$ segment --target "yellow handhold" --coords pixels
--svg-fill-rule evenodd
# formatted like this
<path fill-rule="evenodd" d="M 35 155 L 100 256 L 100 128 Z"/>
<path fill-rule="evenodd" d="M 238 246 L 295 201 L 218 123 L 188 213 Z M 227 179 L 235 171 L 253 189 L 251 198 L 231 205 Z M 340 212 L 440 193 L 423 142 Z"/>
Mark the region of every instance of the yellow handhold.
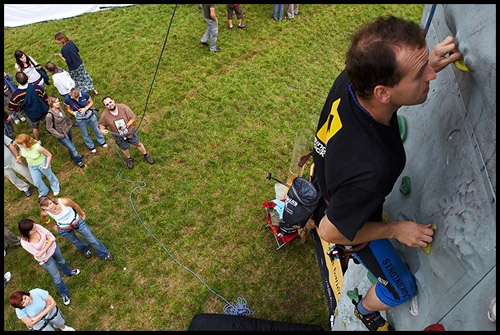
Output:
<path fill-rule="evenodd" d="M 426 247 L 422 247 L 421 249 L 428 254 L 430 254 L 431 243 L 428 243 Z M 432 224 L 430 228 L 435 231 L 436 227 L 435 224 Z"/>
<path fill-rule="evenodd" d="M 466 66 L 464 62 L 464 61 L 463 57 L 458 60 L 454 61 L 454 66 L 455 64 L 456 68 L 464 72 L 468 73 L 470 72 L 468 68 Z"/>
<path fill-rule="evenodd" d="M 388 216 L 384 211 L 382 214 L 382 222 L 388 223 L 389 221 L 390 223 L 390 220 Z"/>

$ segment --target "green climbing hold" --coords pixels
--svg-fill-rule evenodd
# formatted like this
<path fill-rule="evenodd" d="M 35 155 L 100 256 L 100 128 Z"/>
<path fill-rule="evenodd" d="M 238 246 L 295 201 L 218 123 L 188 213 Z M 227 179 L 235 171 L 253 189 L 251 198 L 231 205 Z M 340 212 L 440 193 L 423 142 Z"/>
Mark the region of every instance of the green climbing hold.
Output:
<path fill-rule="evenodd" d="M 352 289 L 354 290 L 347 291 L 347 295 L 351 300 L 352 302 L 353 300 L 357 303 L 359 302 L 359 298 L 358 289 L 356 288 Z"/>
<path fill-rule="evenodd" d="M 404 142 L 406 138 L 407 132 L 407 126 L 406 121 L 404 117 L 400 115 L 397 115 L 398 122 L 400 133 L 401 140 Z"/>
<path fill-rule="evenodd" d="M 407 195 L 411 192 L 411 181 L 410 177 L 406 176 L 405 175 L 402 179 L 401 185 L 400 185 L 399 189 L 402 194 Z"/>
<path fill-rule="evenodd" d="M 378 283 L 378 281 L 375 277 L 371 272 L 367 271 L 367 276 L 371 284 L 374 285 Z"/>

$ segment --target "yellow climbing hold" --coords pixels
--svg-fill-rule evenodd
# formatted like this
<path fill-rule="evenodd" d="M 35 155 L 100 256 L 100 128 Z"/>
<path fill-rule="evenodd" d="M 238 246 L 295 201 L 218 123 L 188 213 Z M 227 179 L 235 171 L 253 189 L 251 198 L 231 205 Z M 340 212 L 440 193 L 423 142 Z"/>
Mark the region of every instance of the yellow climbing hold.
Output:
<path fill-rule="evenodd" d="M 428 254 L 430 254 L 431 243 L 428 243 L 426 247 L 422 247 L 421 249 Z M 435 231 L 436 227 L 435 224 L 432 224 L 430 228 Z"/>
<path fill-rule="evenodd" d="M 466 66 L 464 62 L 464 61 L 463 57 L 458 60 L 454 61 L 454 65 L 455 65 L 457 69 L 461 70 L 461 71 L 469 73 L 470 72 L 468 68 Z"/>

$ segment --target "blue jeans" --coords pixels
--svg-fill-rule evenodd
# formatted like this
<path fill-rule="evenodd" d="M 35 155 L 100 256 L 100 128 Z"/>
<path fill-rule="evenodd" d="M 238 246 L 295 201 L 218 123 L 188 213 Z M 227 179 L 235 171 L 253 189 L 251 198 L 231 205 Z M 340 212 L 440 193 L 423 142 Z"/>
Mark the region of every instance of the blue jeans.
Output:
<path fill-rule="evenodd" d="M 67 148 L 71 158 L 74 162 L 77 165 L 82 162 L 75 146 L 74 145 L 72 138 L 72 132 L 70 128 L 67 134 L 67 139 L 66 137 L 62 139 L 56 139 Z"/>
<path fill-rule="evenodd" d="M 93 248 L 97 254 L 99 258 L 103 259 L 110 253 L 100 240 L 95 237 L 86 223 L 79 225 L 79 227 L 73 231 L 66 233 L 60 234 L 72 243 L 80 252 L 85 253 L 89 251 L 90 247 L 77 236 L 74 232 L 78 232 L 82 237 L 86 239 Z"/>
<path fill-rule="evenodd" d="M 99 130 L 97 117 L 93 114 L 89 119 L 85 120 L 76 120 L 76 123 L 79 128 L 84 142 L 90 151 L 95 148 L 94 142 L 92 140 L 89 135 L 88 127 L 90 126 L 93 131 L 97 141 L 101 145 L 106 143 L 105 139 L 100 130 Z"/>
<path fill-rule="evenodd" d="M 59 268 L 65 277 L 66 276 L 70 275 L 72 270 L 68 267 L 63 257 L 60 248 L 56 243 L 56 248 L 54 253 L 42 266 L 51 276 L 56 288 L 61 296 L 64 297 L 69 295 L 69 289 L 63 281 L 59 271 Z"/>
<path fill-rule="evenodd" d="M 46 196 L 50 190 L 44 182 L 42 178 L 42 174 L 46 176 L 49 180 L 50 186 L 53 192 L 56 193 L 60 191 L 60 184 L 57 178 L 51 169 L 51 165 L 49 165 L 48 169 L 41 169 L 41 167 L 46 165 L 47 158 L 45 156 L 44 162 L 37 166 L 28 165 L 33 181 L 39 192 L 39 196 Z"/>
<path fill-rule="evenodd" d="M 273 16 L 274 20 L 282 20 L 284 15 L 284 4 L 274 4 L 274 11 Z"/>

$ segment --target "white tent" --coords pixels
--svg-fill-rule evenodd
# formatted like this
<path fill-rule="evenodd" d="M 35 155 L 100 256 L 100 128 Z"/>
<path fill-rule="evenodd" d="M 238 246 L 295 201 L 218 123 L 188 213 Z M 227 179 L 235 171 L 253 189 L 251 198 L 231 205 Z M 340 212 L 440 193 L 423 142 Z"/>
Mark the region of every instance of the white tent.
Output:
<path fill-rule="evenodd" d="M 62 19 L 80 15 L 86 13 L 94 12 L 112 7 L 116 7 L 131 6 L 131 4 L 85 4 L 63 5 L 56 4 L 42 5 L 30 5 L 4 4 L 4 27 L 15 27 L 50 20 Z"/>

